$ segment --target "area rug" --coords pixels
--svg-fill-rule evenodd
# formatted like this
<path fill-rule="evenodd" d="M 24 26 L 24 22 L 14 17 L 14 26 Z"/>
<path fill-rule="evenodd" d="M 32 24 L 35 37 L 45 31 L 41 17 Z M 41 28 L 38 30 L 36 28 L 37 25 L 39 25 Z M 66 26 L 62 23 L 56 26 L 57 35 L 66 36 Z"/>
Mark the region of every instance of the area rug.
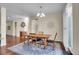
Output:
<path fill-rule="evenodd" d="M 50 45 L 49 45 L 45 48 L 43 48 L 43 46 L 38 47 L 38 46 L 31 44 L 33 45 L 28 45 L 28 43 L 23 44 L 25 43 L 21 43 L 19 44 L 8 48 L 8 49 L 13 52 L 20 55 L 63 55 L 63 51 L 59 48 L 55 47 L 57 48 L 53 48 L 50 43 Z"/>

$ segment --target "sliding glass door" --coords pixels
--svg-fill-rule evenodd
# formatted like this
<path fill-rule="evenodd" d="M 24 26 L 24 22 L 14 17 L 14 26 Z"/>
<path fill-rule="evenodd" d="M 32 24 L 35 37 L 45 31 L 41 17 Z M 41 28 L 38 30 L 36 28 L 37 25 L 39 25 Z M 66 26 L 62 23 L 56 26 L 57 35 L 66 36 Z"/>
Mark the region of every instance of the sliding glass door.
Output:
<path fill-rule="evenodd" d="M 72 48 L 73 46 L 73 25 L 72 12 L 72 4 L 67 4 L 66 7 L 64 15 L 63 24 L 63 37 L 64 41 L 63 39 L 65 47 L 68 48 Z"/>

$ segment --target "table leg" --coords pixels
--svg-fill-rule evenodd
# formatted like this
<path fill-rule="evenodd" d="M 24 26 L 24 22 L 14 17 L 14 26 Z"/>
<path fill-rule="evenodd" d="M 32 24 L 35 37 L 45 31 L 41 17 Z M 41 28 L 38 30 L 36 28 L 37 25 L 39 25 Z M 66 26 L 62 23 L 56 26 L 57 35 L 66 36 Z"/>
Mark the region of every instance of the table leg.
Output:
<path fill-rule="evenodd" d="M 48 38 L 46 38 L 44 44 L 46 49 L 47 45 L 48 47 L 48 41 L 47 43 Z"/>

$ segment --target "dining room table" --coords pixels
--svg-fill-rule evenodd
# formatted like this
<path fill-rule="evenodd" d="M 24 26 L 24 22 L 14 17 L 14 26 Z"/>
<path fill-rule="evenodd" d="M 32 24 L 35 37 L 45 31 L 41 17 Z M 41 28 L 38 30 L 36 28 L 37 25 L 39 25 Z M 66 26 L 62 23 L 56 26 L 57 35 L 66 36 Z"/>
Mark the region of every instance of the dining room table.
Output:
<path fill-rule="evenodd" d="M 48 44 L 47 40 L 48 40 L 51 35 L 49 34 L 30 34 L 26 36 L 37 39 L 39 38 L 44 40 L 44 46 L 46 47 Z M 32 40 L 32 39 L 31 38 L 31 40 Z"/>

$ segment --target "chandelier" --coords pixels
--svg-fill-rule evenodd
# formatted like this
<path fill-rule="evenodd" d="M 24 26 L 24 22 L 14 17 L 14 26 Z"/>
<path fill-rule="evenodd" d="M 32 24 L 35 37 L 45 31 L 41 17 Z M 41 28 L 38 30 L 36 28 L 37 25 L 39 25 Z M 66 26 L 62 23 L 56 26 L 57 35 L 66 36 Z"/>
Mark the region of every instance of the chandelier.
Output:
<path fill-rule="evenodd" d="M 45 15 L 43 12 L 42 7 L 43 6 L 40 6 L 40 10 L 37 14 L 36 16 L 41 18 L 46 16 Z"/>

